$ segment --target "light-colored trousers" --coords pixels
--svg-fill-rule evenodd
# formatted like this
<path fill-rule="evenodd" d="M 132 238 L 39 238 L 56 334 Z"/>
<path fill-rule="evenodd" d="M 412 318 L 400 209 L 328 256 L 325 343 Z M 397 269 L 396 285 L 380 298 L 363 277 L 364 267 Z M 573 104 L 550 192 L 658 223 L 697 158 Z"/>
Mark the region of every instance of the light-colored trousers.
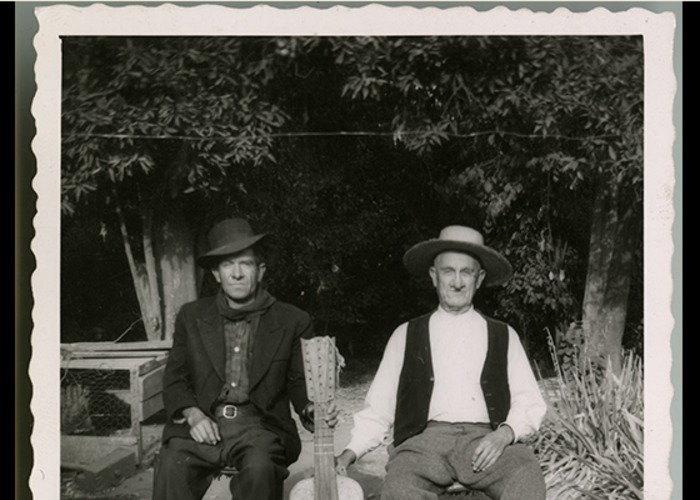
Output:
<path fill-rule="evenodd" d="M 481 491 L 494 500 L 545 500 L 546 490 L 542 471 L 532 450 L 523 444 L 508 445 L 499 459 L 488 468 L 480 472 L 473 472 L 471 465 L 472 456 L 481 438 L 492 431 L 488 424 L 429 422 L 427 428 L 421 433 L 408 439 L 391 451 L 381 495 L 381 500 L 437 500 L 440 493 L 457 480 L 471 489 Z"/>

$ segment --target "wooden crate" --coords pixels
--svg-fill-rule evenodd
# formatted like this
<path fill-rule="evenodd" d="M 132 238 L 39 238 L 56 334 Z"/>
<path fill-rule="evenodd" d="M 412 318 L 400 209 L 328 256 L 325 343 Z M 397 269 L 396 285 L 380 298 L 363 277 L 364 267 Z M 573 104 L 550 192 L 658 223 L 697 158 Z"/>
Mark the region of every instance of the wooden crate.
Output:
<path fill-rule="evenodd" d="M 92 462 L 120 448 L 132 449 L 139 465 L 143 456 L 142 422 L 163 409 L 162 392 L 162 381 L 170 343 L 164 342 L 98 343 L 62 344 L 62 381 L 68 385 L 72 381 L 85 387 L 85 399 L 107 398 L 122 405 L 120 418 L 126 417 L 125 423 L 112 432 L 105 428 L 85 429 L 72 435 L 62 428 L 61 463 L 78 465 Z M 99 391 L 91 388 L 94 384 L 84 380 L 101 380 Z M 95 403 L 89 411 L 99 413 L 99 403 Z M 90 419 L 91 424 L 97 417 Z"/>

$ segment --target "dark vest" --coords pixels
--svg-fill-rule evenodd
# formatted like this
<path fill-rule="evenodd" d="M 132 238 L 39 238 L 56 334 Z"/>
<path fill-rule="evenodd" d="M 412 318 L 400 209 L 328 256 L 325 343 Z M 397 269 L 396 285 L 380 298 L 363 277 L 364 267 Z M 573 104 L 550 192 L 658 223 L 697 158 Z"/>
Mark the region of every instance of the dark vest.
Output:
<path fill-rule="evenodd" d="M 394 446 L 398 446 L 401 442 L 423 431 L 427 425 L 429 408 L 434 384 L 434 379 L 429 338 L 429 319 L 432 313 L 410 320 L 408 325 L 404 360 L 399 382 L 394 427 Z M 495 428 L 506 419 L 510 408 L 510 393 L 507 370 L 508 338 L 508 330 L 506 324 L 484 316 L 487 322 L 488 341 L 486 357 L 480 380 L 489 415 L 491 427 Z"/>

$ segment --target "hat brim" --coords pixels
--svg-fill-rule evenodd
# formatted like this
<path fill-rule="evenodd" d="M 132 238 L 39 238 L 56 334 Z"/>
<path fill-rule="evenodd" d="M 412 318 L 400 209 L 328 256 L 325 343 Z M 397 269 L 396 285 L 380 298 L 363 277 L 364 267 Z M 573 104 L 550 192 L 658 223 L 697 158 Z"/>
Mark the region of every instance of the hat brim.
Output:
<path fill-rule="evenodd" d="M 495 286 L 505 283 L 512 275 L 512 266 L 504 256 L 495 250 L 486 246 L 459 241 L 433 239 L 413 245 L 404 255 L 403 262 L 408 271 L 417 276 L 426 276 L 429 269 L 433 265 L 435 257 L 441 253 L 448 251 L 462 252 L 470 255 L 479 260 L 486 273 L 482 286 Z"/>
<path fill-rule="evenodd" d="M 207 269 L 211 268 L 213 263 L 225 256 L 238 253 L 252 246 L 261 239 L 266 236 L 266 232 L 265 233 L 247 238 L 212 249 L 206 253 L 197 258 L 197 264 L 201 267 Z"/>

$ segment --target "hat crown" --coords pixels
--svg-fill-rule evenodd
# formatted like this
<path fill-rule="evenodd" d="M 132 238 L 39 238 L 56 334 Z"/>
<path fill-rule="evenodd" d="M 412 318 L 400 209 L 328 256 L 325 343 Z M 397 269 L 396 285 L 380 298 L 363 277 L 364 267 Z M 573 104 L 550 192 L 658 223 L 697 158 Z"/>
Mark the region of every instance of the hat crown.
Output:
<path fill-rule="evenodd" d="M 470 227 L 453 225 L 454 226 L 448 226 L 442 229 L 439 236 L 439 240 L 456 241 L 480 245 L 484 245 L 484 240 L 482 234 L 478 231 Z"/>
<path fill-rule="evenodd" d="M 252 228 L 246 220 L 239 218 L 229 218 L 218 223 L 210 230 L 209 237 L 210 248 L 213 249 L 225 245 L 250 238 L 254 236 Z"/>
<path fill-rule="evenodd" d="M 229 255 L 237 254 L 253 246 L 267 234 L 264 233 L 256 235 L 250 225 L 245 219 L 239 218 L 228 218 L 214 225 L 208 234 L 209 250 L 197 259 L 197 264 L 204 268 L 208 269 L 224 256 Z"/>
<path fill-rule="evenodd" d="M 512 267 L 504 255 L 490 247 L 485 245 L 482 233 L 472 228 L 465 226 L 453 225 L 445 227 L 441 230 L 438 238 L 433 238 L 416 244 L 407 250 L 403 258 L 404 265 L 411 273 L 417 276 L 427 276 L 428 270 L 434 263 L 435 257 L 444 252 L 463 252 L 479 260 L 486 273 L 483 285 L 490 286 L 506 282 L 512 275 Z"/>

